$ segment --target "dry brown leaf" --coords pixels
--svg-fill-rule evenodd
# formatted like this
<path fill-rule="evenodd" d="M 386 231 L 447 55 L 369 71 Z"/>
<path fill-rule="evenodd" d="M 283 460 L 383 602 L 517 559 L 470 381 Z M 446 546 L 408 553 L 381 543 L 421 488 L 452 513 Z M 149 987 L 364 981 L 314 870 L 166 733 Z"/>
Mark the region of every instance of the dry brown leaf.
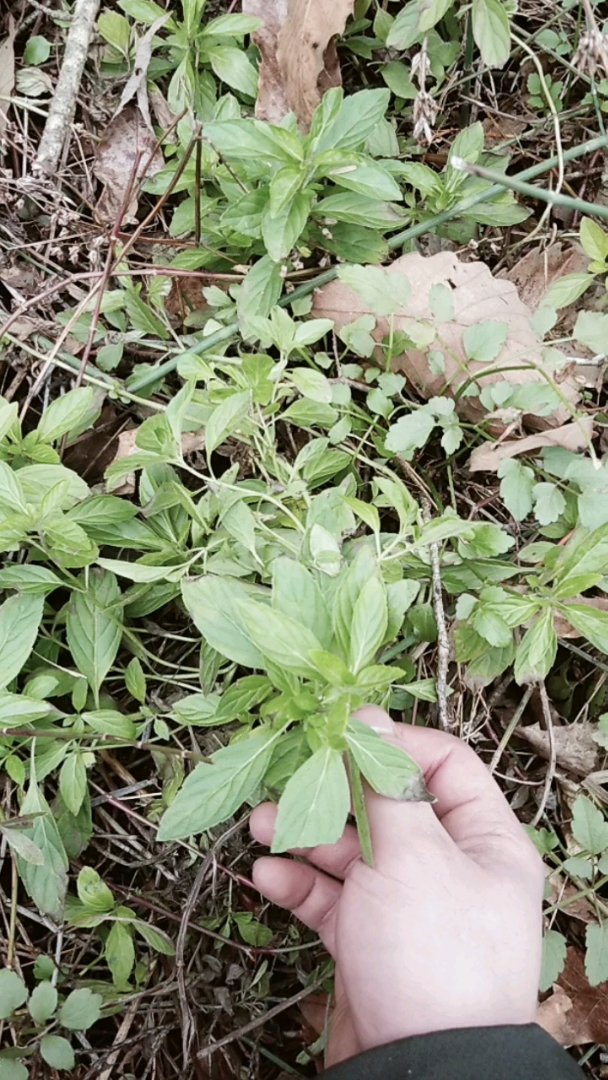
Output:
<path fill-rule="evenodd" d="M 608 997 L 605 986 L 591 987 L 585 975 L 583 954 L 579 949 L 569 948 L 567 954 L 566 965 L 551 996 L 538 1007 L 537 1022 L 553 1037 L 564 1046 L 579 1046 L 591 1043 L 606 1044 L 608 1040 Z"/>
<path fill-rule="evenodd" d="M 256 113 L 256 117 L 278 124 L 289 111 L 294 111 L 303 129 L 308 127 L 316 108 L 325 92 L 331 87 L 340 86 L 342 81 L 335 39 L 343 32 L 347 19 L 353 12 L 354 0 L 243 0 L 243 12 L 261 18 L 265 25 L 252 36 L 262 56 Z"/>
<path fill-rule="evenodd" d="M 485 443 L 475 448 L 469 460 L 469 468 L 471 472 L 497 472 L 502 461 L 524 454 L 531 454 L 546 447 L 558 446 L 575 453 L 582 451 L 588 446 L 593 432 L 593 421 L 591 417 L 582 417 L 576 422 L 572 422 L 547 431 L 515 440 L 509 440 L 493 443 Z"/>
<path fill-rule="evenodd" d="M 502 272 L 497 276 L 511 281 L 516 287 L 523 302 L 533 311 L 537 309 L 550 286 L 556 281 L 568 274 L 586 272 L 589 261 L 588 257 L 578 248 L 555 243 L 543 249 L 539 247 L 533 248 L 508 271 Z"/>
<path fill-rule="evenodd" d="M 530 367 L 517 368 L 517 364 L 533 363 L 543 368 L 542 342 L 530 325 L 528 308 L 521 302 L 513 283 L 495 278 L 483 262 L 463 263 L 452 252 L 441 252 L 427 259 L 418 253 L 410 253 L 398 259 L 387 268 L 389 273 L 406 275 L 413 288 L 407 307 L 395 316 L 395 329 L 407 332 L 420 320 L 433 320 L 428 293 L 434 285 L 443 284 L 451 288 L 455 320 L 440 324 L 440 340 L 425 349 L 413 348 L 393 361 L 394 370 L 402 372 L 421 396 L 427 398 L 444 393 L 453 394 L 473 375 L 480 386 L 503 381 L 519 384 L 546 380 L 540 372 Z M 507 323 L 509 330 L 506 343 L 491 367 L 515 368 L 505 373 L 482 374 L 490 365 L 467 360 L 463 339 L 464 329 L 487 320 Z M 314 306 L 314 316 L 334 319 L 338 330 L 369 311 L 365 301 L 338 279 L 317 291 Z M 477 397 L 461 397 L 457 407 L 460 416 L 474 423 L 484 419 L 486 412 Z M 545 428 L 563 424 L 569 415 L 564 406 L 547 418 L 529 417 L 530 427 Z M 559 381 L 560 390 L 571 403 L 577 402 L 579 396 L 578 383 L 569 375 Z M 445 373 L 437 375 L 429 367 L 428 352 L 440 348 L 445 358 Z M 373 336 L 380 342 L 389 332 L 388 318 L 379 318 Z"/>
<path fill-rule="evenodd" d="M 139 38 L 137 44 L 133 71 L 124 87 L 119 104 L 114 115 L 114 119 L 120 114 L 126 105 L 136 98 L 138 107 L 149 129 L 153 131 L 149 108 L 147 85 L 147 74 L 152 54 L 153 40 L 156 33 L 168 20 L 171 15 L 167 14 L 155 20 L 143 36 Z"/>
<path fill-rule="evenodd" d="M 3 139 L 8 122 L 9 99 L 13 92 L 15 84 L 15 69 L 14 42 L 16 34 L 16 24 L 13 16 L 9 14 L 8 23 L 8 34 L 0 44 L 0 141 Z"/>
<path fill-rule="evenodd" d="M 586 924 L 597 920 L 596 912 L 591 902 L 585 897 L 579 895 L 579 890 L 567 880 L 565 876 L 556 870 L 547 874 L 548 892 L 546 899 L 550 906 L 559 904 L 565 913 L 570 918 L 576 919 Z"/>
<path fill-rule="evenodd" d="M 595 770 L 598 756 L 598 747 L 593 738 L 595 727 L 588 723 L 573 723 L 563 726 L 554 726 L 553 733 L 558 766 L 578 776 L 586 776 Z M 548 733 L 537 723 L 518 728 L 518 734 L 527 740 L 541 757 L 548 761 L 550 756 L 549 737 Z"/>
<path fill-rule="evenodd" d="M 96 216 L 105 224 L 114 224 L 120 217 L 123 224 L 137 221 L 138 192 L 139 184 L 143 179 L 152 177 L 164 167 L 163 155 L 157 147 L 157 141 L 136 105 L 128 105 L 110 121 L 102 136 L 97 149 L 93 170 L 96 176 L 105 186 L 96 207 Z"/>

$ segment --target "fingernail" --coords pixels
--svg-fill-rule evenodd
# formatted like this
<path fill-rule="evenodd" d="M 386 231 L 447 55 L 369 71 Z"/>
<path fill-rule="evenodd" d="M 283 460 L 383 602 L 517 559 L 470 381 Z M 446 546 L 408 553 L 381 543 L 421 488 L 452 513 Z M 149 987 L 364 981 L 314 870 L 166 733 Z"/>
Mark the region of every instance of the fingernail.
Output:
<path fill-rule="evenodd" d="M 389 715 L 383 710 L 376 706 L 368 706 L 359 710 L 354 714 L 355 718 L 366 724 L 379 734 L 393 734 L 393 723 Z"/>

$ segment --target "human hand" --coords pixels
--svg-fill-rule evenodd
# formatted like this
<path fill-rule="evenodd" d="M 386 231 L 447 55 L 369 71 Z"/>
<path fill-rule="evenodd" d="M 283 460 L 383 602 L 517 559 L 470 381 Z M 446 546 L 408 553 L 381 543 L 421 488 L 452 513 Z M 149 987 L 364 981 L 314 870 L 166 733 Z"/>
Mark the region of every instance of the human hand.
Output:
<path fill-rule="evenodd" d="M 541 859 L 482 762 L 470 748 L 452 736 L 433 730 L 393 723 L 384 711 L 369 705 L 356 716 L 416 759 L 437 802 L 430 804 L 392 801 L 365 789 L 375 864 L 373 868 L 362 861 L 355 827 L 349 825 L 336 845 L 296 852 L 305 862 L 275 857 L 258 858 L 253 869 L 254 885 L 271 901 L 295 913 L 309 927 L 317 932 L 336 963 L 336 999 L 326 1057 L 329 1065 L 381 1044 L 435 1031 L 471 1027 L 528 1024 L 535 1020 L 541 957 L 544 873 Z M 270 846 L 277 810 L 268 802 L 252 812 L 250 825 L 254 838 Z"/>

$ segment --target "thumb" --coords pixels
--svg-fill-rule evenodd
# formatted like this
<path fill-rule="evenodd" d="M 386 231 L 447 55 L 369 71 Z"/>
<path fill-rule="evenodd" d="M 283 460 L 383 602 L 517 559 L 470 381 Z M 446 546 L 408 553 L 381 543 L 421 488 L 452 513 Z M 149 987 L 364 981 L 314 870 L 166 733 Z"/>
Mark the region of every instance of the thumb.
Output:
<path fill-rule="evenodd" d="M 453 846 L 430 804 L 427 790 L 421 782 L 418 800 L 414 791 L 409 799 L 401 801 L 378 794 L 369 785 L 365 784 L 365 797 L 374 854 L 375 864 L 379 870 L 389 861 L 399 858 L 405 843 L 410 850 L 420 844 L 428 848 L 429 843 Z M 370 727 L 385 741 L 410 754 L 419 765 L 426 780 L 426 772 L 423 762 L 405 744 L 403 732 L 407 725 L 394 723 L 385 711 L 376 706 L 366 706 L 354 713 L 354 718 Z"/>
<path fill-rule="evenodd" d="M 357 718 L 377 731 L 381 736 L 409 753 L 421 768 L 428 788 L 436 800 L 432 808 L 427 804 L 394 802 L 370 791 L 366 797 L 374 846 L 378 853 L 391 847 L 391 833 L 401 836 L 408 831 L 414 840 L 441 842 L 449 848 L 455 845 L 478 864 L 497 868 L 517 864 L 538 877 L 542 861 L 498 786 L 477 754 L 458 738 L 437 730 L 393 722 L 382 709 L 367 705 L 356 714 Z"/>

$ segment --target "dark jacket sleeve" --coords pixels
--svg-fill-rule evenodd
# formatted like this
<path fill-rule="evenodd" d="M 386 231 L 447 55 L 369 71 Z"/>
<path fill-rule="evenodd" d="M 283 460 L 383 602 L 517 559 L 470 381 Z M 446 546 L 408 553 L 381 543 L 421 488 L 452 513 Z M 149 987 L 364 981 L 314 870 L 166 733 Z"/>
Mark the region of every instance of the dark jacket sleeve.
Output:
<path fill-rule="evenodd" d="M 325 1080 L 583 1080 L 583 1073 L 563 1048 L 539 1027 L 533 1024 L 524 1026 L 509 1026 L 446 1031 L 410 1038 L 374 1049 L 330 1068 L 324 1074 Z"/>

